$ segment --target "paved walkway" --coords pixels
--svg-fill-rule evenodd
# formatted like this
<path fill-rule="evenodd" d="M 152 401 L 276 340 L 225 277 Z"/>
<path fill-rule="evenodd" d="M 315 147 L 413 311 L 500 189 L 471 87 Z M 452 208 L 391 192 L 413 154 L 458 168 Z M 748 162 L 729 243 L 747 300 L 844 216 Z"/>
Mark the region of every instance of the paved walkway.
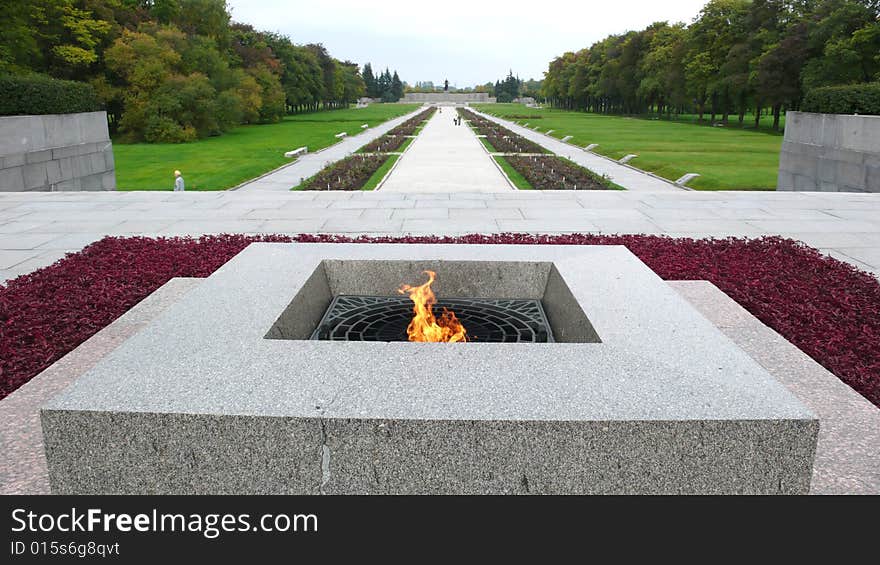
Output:
<path fill-rule="evenodd" d="M 320 151 L 307 154 L 290 164 L 240 186 L 237 190 L 253 191 L 258 190 L 279 191 L 284 192 L 299 184 L 302 180 L 313 176 L 329 164 L 342 159 L 352 154 L 361 147 L 384 134 L 424 109 L 421 107 L 411 113 L 392 119 L 372 128 L 364 130 L 356 135 L 352 132 L 347 132 L 350 136 L 335 144 Z"/>
<path fill-rule="evenodd" d="M 445 111 L 435 113 L 399 161 L 386 181 L 379 189 L 384 192 L 426 193 L 432 192 L 509 192 L 513 190 L 498 167 L 484 149 L 472 130 L 464 125 L 455 126 L 453 120 L 457 115 L 454 108 L 445 106 Z"/>
<path fill-rule="evenodd" d="M 526 138 L 535 142 L 560 156 L 568 157 L 577 163 L 601 175 L 607 175 L 614 182 L 630 191 L 646 191 L 667 192 L 684 190 L 670 182 L 618 163 L 552 137 L 521 126 L 509 121 L 498 118 L 469 108 L 473 111 L 487 119 L 495 122 Z"/>
<path fill-rule="evenodd" d="M 107 235 L 196 235 L 225 232 L 245 233 L 450 234 L 516 232 L 545 233 L 595 232 L 664 234 L 684 237 L 781 235 L 799 240 L 872 273 L 880 275 L 880 194 L 741 192 L 510 191 L 502 193 L 403 193 L 381 190 L 377 192 L 276 192 L 256 191 L 208 192 L 0 193 L 0 281 L 30 272 Z"/>

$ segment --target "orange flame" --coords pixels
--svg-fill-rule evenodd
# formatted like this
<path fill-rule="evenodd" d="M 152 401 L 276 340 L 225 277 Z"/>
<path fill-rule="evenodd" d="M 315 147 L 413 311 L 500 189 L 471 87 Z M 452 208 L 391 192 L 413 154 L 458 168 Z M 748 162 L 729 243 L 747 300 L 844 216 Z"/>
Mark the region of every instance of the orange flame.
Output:
<path fill-rule="evenodd" d="M 436 302 L 436 297 L 430 288 L 436 277 L 436 272 L 428 270 L 423 272 L 430 278 L 425 284 L 415 287 L 405 284 L 397 291 L 401 294 L 408 294 L 414 305 L 414 316 L 407 328 L 408 337 L 410 342 L 466 342 L 466 330 L 453 313 L 445 308 L 439 318 L 436 318 L 433 312 L 433 306 Z"/>

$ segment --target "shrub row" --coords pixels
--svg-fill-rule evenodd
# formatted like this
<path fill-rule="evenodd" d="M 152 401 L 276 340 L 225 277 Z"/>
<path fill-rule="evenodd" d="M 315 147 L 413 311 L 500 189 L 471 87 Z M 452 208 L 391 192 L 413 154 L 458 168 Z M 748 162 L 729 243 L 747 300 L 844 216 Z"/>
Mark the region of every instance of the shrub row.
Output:
<path fill-rule="evenodd" d="M 431 118 L 436 111 L 436 107 L 430 107 L 411 118 L 389 131 L 388 135 L 406 136 L 415 134 L 415 130 L 424 122 Z"/>
<path fill-rule="evenodd" d="M 75 113 L 96 111 L 102 109 L 94 88 L 89 84 L 81 82 L 61 80 L 42 75 L 0 75 L 0 115 L 39 115 Z"/>
<path fill-rule="evenodd" d="M 808 92 L 802 105 L 802 110 L 808 112 L 836 114 L 859 114 L 880 115 L 880 82 L 874 83 L 840 86 L 823 87 L 814 89 Z"/>
<path fill-rule="evenodd" d="M 578 165 L 568 160 L 553 156 L 535 156 L 512 155 L 504 157 L 512 167 L 528 181 L 534 189 L 541 190 L 604 190 L 616 188 L 610 180 Z"/>
<path fill-rule="evenodd" d="M 480 133 L 486 136 L 487 141 L 498 151 L 504 153 L 550 153 L 547 149 L 523 137 L 518 135 L 507 129 L 496 125 L 495 127 L 489 128 L 480 128 Z"/>
<path fill-rule="evenodd" d="M 396 152 L 404 144 L 408 137 L 401 135 L 390 135 L 386 134 L 374 140 L 362 147 L 359 151 L 361 153 L 383 153 Z"/>
<path fill-rule="evenodd" d="M 469 121 L 479 134 L 485 135 L 487 140 L 496 151 L 504 153 L 550 153 L 547 149 L 527 139 L 492 121 L 483 118 L 466 109 L 459 109 L 459 113 Z"/>
<path fill-rule="evenodd" d="M 302 190 L 335 190 L 352 191 L 361 190 L 366 183 L 372 176 L 387 160 L 391 156 L 384 154 L 357 154 L 349 157 L 330 165 L 303 183 Z"/>

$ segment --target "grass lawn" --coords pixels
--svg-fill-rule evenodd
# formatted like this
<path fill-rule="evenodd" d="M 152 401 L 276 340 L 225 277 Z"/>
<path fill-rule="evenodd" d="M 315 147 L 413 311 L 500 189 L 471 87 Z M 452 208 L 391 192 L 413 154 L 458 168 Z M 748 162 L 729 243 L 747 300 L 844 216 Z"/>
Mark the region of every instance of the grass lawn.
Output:
<path fill-rule="evenodd" d="M 597 152 L 617 160 L 630 152 L 640 155 L 629 164 L 674 181 L 686 173 L 693 172 L 702 175 L 687 185 L 693 188 L 707 190 L 744 189 L 775 189 L 777 176 L 782 136 L 778 134 L 735 128 L 708 127 L 682 122 L 652 120 L 558 110 L 549 108 L 533 109 L 517 104 L 474 105 L 479 109 L 502 118 L 511 115 L 541 116 L 537 119 L 520 118 L 515 121 L 521 124 L 528 122 L 530 128 L 538 124 L 540 131 L 554 130 L 553 137 L 561 138 L 572 134 L 571 143 L 582 146 L 598 142 Z"/>
<path fill-rule="evenodd" d="M 374 104 L 362 109 L 353 108 L 285 117 L 282 122 L 275 124 L 241 126 L 221 136 L 183 144 L 113 144 L 118 190 L 171 190 L 173 185 L 173 170 L 180 169 L 185 179 L 187 190 L 221 190 L 230 188 L 289 162 L 282 153 L 306 145 L 311 153 L 337 142 L 335 134 L 346 130 L 351 136 L 361 131 L 360 126 L 365 123 L 371 127 L 419 108 L 418 104 Z"/>

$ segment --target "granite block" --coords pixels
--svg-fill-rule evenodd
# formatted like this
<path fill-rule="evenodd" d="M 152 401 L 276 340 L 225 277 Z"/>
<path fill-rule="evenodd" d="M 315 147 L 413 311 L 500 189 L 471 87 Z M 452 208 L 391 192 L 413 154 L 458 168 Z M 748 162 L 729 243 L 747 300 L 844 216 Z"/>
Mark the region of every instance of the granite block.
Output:
<path fill-rule="evenodd" d="M 253 244 L 43 407 L 42 419 L 53 492 L 70 493 L 452 493 L 654 493 L 807 493 L 812 472 L 818 424 L 814 414 L 626 249 L 616 246 Z M 502 343 L 437 344 L 309 341 L 300 330 L 280 339 L 269 334 L 284 314 L 307 330 L 330 295 L 352 292 L 389 293 L 427 267 L 438 271 L 438 295 L 493 296 L 507 292 L 541 297 L 561 310 L 579 308 L 598 340 L 532 344 Z M 299 300 L 309 312 L 290 308 Z"/>

